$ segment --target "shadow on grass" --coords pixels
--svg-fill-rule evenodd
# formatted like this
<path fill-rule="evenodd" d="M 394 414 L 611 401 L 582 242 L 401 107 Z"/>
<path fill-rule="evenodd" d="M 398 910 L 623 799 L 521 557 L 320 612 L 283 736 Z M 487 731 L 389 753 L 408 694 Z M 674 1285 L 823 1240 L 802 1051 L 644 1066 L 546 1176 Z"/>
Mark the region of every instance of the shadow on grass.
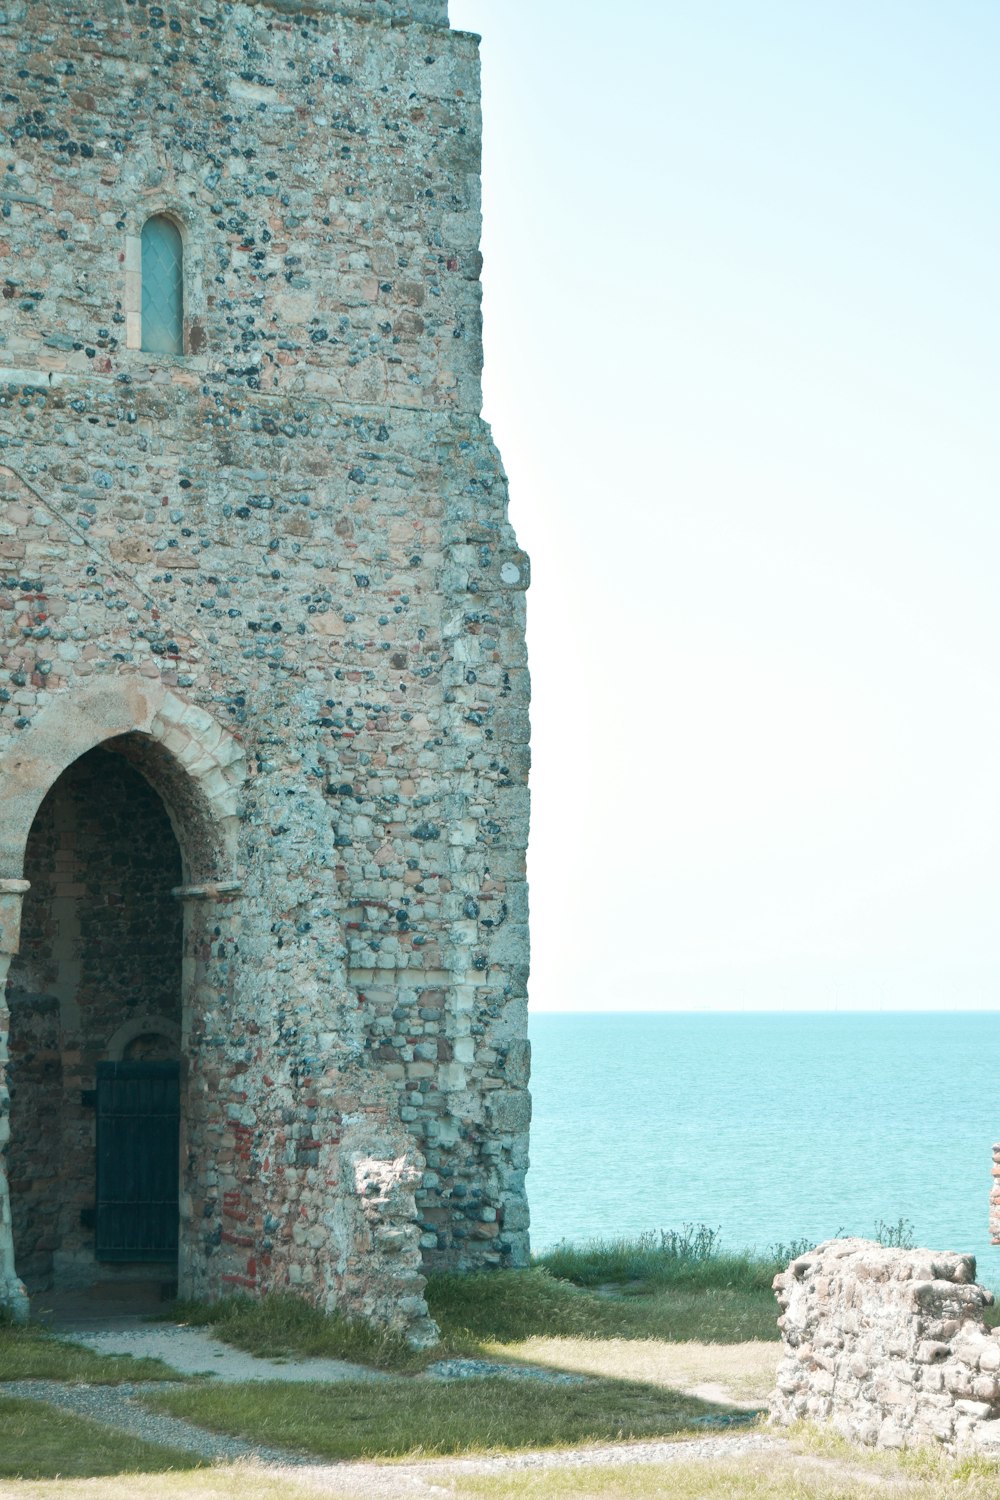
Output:
<path fill-rule="evenodd" d="M 397 1379 L 379 1382 L 302 1385 L 259 1383 L 239 1386 L 165 1389 L 143 1398 L 147 1406 L 230 1435 L 248 1437 L 265 1444 L 299 1450 L 327 1460 L 394 1459 L 501 1452 L 692 1435 L 754 1419 L 749 1414 L 649 1384 L 592 1378 L 578 1384 L 541 1383 L 529 1379 L 480 1378 L 458 1381 Z"/>
<path fill-rule="evenodd" d="M 55 1409 L 42 1403 L 0 1397 L 0 1478 L 28 1480 L 108 1477 L 132 1473 L 162 1473 L 179 1469 L 192 1470 L 200 1465 L 190 1453 L 150 1443 L 113 1431 L 97 1423 Z"/>
<path fill-rule="evenodd" d="M 212 1307 L 178 1304 L 173 1315 L 212 1330 L 227 1341 L 260 1356 L 326 1356 L 357 1362 L 403 1376 L 414 1376 L 436 1361 L 458 1357 L 516 1364 L 535 1363 L 524 1347 L 529 1340 L 570 1340 L 580 1344 L 614 1344 L 582 1381 L 488 1378 L 449 1382 L 407 1379 L 319 1386 L 269 1384 L 156 1393 L 149 1404 L 218 1430 L 337 1459 L 456 1454 L 664 1437 L 748 1422 L 747 1412 L 683 1394 L 668 1361 L 653 1375 L 647 1358 L 630 1362 L 628 1347 L 691 1341 L 729 1345 L 777 1338 L 777 1307 L 768 1284 L 772 1266 L 714 1256 L 710 1267 L 700 1263 L 627 1286 L 582 1286 L 556 1276 L 544 1264 L 520 1271 L 431 1277 L 427 1290 L 429 1308 L 441 1328 L 441 1344 L 429 1351 L 413 1351 L 399 1338 L 322 1313 L 294 1295 L 273 1295 L 260 1301 L 234 1298 Z M 622 1257 L 617 1274 L 632 1273 L 637 1264 Z M 590 1275 L 607 1271 L 606 1263 L 591 1260 Z M 566 1370 L 567 1350 L 559 1350 Z"/>
<path fill-rule="evenodd" d="M 289 1294 L 273 1294 L 261 1300 L 234 1297 L 217 1304 L 177 1303 L 169 1316 L 179 1322 L 208 1327 L 223 1340 L 260 1357 L 317 1356 L 337 1358 L 396 1373 L 416 1373 L 440 1359 L 454 1356 L 498 1358 L 497 1345 L 516 1344 L 532 1337 L 682 1341 L 729 1344 L 778 1338 L 776 1302 L 771 1291 L 752 1281 L 731 1283 L 721 1274 L 714 1284 L 646 1283 L 621 1289 L 629 1294 L 609 1296 L 554 1276 L 545 1266 L 525 1270 L 432 1277 L 426 1290 L 429 1307 L 441 1330 L 441 1344 L 428 1351 L 413 1351 L 401 1336 L 320 1312 L 302 1299 Z"/>
<path fill-rule="evenodd" d="M 183 1376 L 158 1359 L 126 1355 L 112 1356 L 99 1355 L 83 1346 L 55 1337 L 38 1325 L 17 1326 L 0 1322 L 0 1382 L 30 1379 L 42 1379 L 93 1384 L 115 1384 L 134 1381 L 180 1381 Z"/>
<path fill-rule="evenodd" d="M 478 1275 L 439 1276 L 432 1279 L 426 1292 L 431 1311 L 441 1327 L 444 1344 L 482 1341 L 493 1343 L 518 1342 L 534 1336 L 597 1339 L 656 1339 L 670 1342 L 741 1343 L 750 1340 L 778 1340 L 778 1309 L 769 1285 L 730 1283 L 721 1275 L 716 1282 L 672 1283 L 643 1282 L 615 1288 L 615 1296 L 559 1278 L 543 1265 L 528 1270 Z"/>

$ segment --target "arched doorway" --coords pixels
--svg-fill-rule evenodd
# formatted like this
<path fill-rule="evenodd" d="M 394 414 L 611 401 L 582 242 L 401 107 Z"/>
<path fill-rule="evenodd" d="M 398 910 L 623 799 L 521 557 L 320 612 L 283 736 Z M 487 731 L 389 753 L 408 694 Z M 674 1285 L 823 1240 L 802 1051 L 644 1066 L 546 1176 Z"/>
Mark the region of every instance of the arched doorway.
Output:
<path fill-rule="evenodd" d="M 239 853 L 247 763 L 241 746 L 210 713 L 150 679 L 99 677 L 45 705 L 0 763 L 0 1286 L 0 1307 L 23 1319 L 29 1309 L 20 1261 L 33 1285 L 122 1284 L 135 1271 L 154 1282 L 171 1263 L 112 1262 L 97 1256 L 97 1121 L 95 1097 L 73 1099 L 73 1091 L 98 1093 L 109 1064 L 180 1063 L 180 1162 L 178 1277 L 183 1296 L 217 1297 L 238 1278 L 243 1245 L 219 1223 L 232 1176 L 228 1114 L 220 1102 L 220 1051 L 226 1035 L 244 929 Z M 103 906 L 88 878 L 74 878 L 86 862 L 71 832 L 56 848 L 53 806 L 66 798 L 87 823 L 95 870 L 107 876 Z M 81 1002 L 90 992 L 104 1012 L 97 1039 L 84 1036 Z M 78 1219 L 59 1201 L 74 1159 Z M 18 1095 L 14 1128 L 9 1117 L 9 1083 Z M 124 953 L 136 932 L 142 963 Z M 125 922 L 124 948 L 113 937 L 116 922 Z M 10 1025 L 7 975 L 18 1018 Z M 8 1042 L 18 1055 L 8 1066 Z"/>
<path fill-rule="evenodd" d="M 56 779 L 38 808 L 27 843 L 23 875 L 31 885 L 23 900 L 19 952 L 11 961 L 8 979 L 11 1127 L 7 1155 L 16 1264 L 30 1294 L 114 1282 L 172 1282 L 176 1277 L 180 1042 L 182 1023 L 183 912 L 173 892 L 183 883 L 182 854 L 165 805 L 140 766 L 149 758 L 150 742 L 142 735 L 125 735 L 81 755 Z"/>

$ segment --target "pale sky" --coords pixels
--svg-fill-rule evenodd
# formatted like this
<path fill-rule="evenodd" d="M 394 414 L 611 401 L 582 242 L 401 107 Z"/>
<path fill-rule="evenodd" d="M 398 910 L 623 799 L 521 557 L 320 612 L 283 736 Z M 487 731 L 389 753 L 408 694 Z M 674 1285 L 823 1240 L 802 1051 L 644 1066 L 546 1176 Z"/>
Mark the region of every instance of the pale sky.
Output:
<path fill-rule="evenodd" d="M 487 408 L 512 484 L 512 520 L 534 563 L 528 625 L 533 677 L 532 1005 L 535 1010 L 996 1007 L 1000 1002 L 1000 125 L 1000 4 L 988 0 L 451 0 L 452 25 L 484 34 Z"/>

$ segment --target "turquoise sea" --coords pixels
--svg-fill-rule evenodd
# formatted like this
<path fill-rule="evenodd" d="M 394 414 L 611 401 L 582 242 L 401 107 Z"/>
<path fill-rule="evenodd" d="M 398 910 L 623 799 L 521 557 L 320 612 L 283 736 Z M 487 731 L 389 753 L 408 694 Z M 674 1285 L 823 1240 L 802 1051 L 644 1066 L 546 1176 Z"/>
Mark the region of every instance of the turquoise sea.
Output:
<path fill-rule="evenodd" d="M 877 1220 L 911 1220 L 918 1245 L 976 1253 L 981 1281 L 1000 1290 L 1000 1249 L 990 1247 L 987 1224 L 992 1144 L 1000 1135 L 1000 1013 L 677 1014 L 537 1014 L 532 1017 L 534 1115 L 529 1179 L 533 1248 L 703 1222 L 721 1230 L 724 1248 L 736 1249 L 806 1238 L 817 1242 L 841 1232 L 870 1235 Z"/>

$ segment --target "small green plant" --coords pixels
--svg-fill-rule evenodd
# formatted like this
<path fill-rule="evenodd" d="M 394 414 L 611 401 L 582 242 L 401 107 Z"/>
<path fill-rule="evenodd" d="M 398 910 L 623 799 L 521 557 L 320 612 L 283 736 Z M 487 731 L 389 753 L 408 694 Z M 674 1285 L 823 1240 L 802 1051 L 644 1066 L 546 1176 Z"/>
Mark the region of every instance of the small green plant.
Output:
<path fill-rule="evenodd" d="M 553 1275 L 543 1266 L 520 1271 L 442 1275 L 432 1278 L 427 1287 L 428 1308 L 441 1329 L 444 1346 L 451 1352 L 473 1352 L 481 1342 L 501 1343 L 516 1342 L 540 1333 L 552 1337 L 602 1337 L 615 1321 L 615 1311 L 606 1300 Z"/>
<path fill-rule="evenodd" d="M 876 1222 L 872 1237 L 881 1245 L 886 1248 L 913 1249 L 915 1244 L 914 1225 L 904 1217 L 900 1217 L 894 1224 L 890 1224 L 880 1218 Z"/>
<path fill-rule="evenodd" d="M 815 1248 L 815 1242 L 809 1239 L 801 1238 L 792 1240 L 786 1243 L 778 1242 L 768 1247 L 767 1256 L 784 1269 L 793 1261 L 808 1253 Z"/>
<path fill-rule="evenodd" d="M 659 1236 L 661 1254 L 681 1262 L 702 1262 L 710 1259 L 719 1253 L 721 1230 L 703 1223 L 683 1225 L 680 1231 L 660 1229 Z"/>

